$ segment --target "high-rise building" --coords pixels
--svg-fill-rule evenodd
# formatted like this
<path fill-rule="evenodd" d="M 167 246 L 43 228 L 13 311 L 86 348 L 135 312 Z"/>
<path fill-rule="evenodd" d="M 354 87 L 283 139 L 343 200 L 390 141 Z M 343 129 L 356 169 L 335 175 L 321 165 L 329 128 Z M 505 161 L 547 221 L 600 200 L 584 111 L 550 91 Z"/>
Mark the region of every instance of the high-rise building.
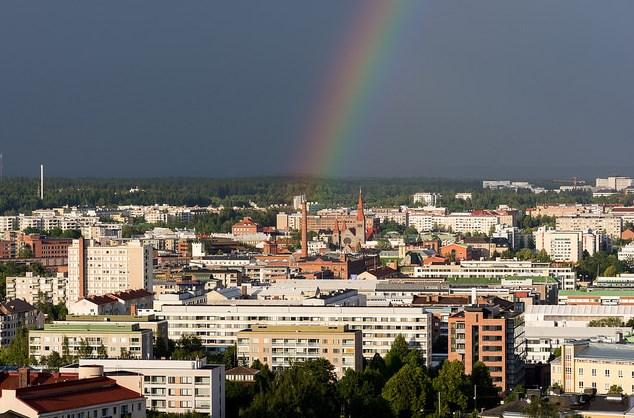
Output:
<path fill-rule="evenodd" d="M 465 364 L 465 373 L 471 374 L 475 362 L 482 362 L 488 367 L 493 383 L 504 391 L 518 384 L 523 382 L 523 364 L 525 357 L 524 321 L 522 313 L 516 309 L 512 303 L 499 300 L 497 304 L 466 306 L 464 310 L 449 317 L 448 361 L 458 360 Z"/>
<path fill-rule="evenodd" d="M 136 240 L 130 241 L 123 245 L 111 246 L 99 246 L 94 242 L 82 238 L 75 240 L 68 250 L 68 276 L 67 303 L 71 303 L 90 295 L 101 295 L 133 289 L 144 289 L 151 292 L 153 279 L 153 255 L 151 246 L 142 244 Z"/>

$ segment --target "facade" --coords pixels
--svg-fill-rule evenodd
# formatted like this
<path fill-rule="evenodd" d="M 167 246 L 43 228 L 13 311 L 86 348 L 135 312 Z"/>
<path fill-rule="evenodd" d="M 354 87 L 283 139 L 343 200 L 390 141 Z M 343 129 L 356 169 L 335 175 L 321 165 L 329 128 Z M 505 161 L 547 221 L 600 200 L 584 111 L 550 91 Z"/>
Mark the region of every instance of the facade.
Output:
<path fill-rule="evenodd" d="M 523 364 L 525 357 L 524 319 L 520 312 L 514 312 L 512 308 L 489 305 L 466 306 L 463 311 L 449 316 L 448 361 L 458 360 L 465 364 L 465 374 L 471 374 L 473 366 L 478 361 L 484 363 L 488 368 L 494 385 L 500 387 L 503 391 L 523 382 Z"/>
<path fill-rule="evenodd" d="M 2 389 L 0 400 L 0 414 L 9 417 L 44 418 L 72 417 L 85 418 L 93 417 L 124 418 L 144 418 L 146 414 L 146 405 L 144 397 L 139 393 L 119 385 L 112 379 L 102 376 L 83 379 L 74 379 L 56 383 L 20 387 L 16 389 Z"/>
<path fill-rule="evenodd" d="M 109 359 L 81 359 L 78 365 L 63 368 L 60 372 L 71 372 L 81 367 L 94 365 L 101 366 L 106 374 L 120 372 L 139 373 L 142 377 L 141 390 L 146 399 L 148 409 L 160 412 L 180 414 L 191 412 L 209 414 L 210 418 L 225 418 L 225 365 L 207 364 L 206 359 L 192 360 L 131 360 Z"/>
<path fill-rule="evenodd" d="M 245 235 L 257 234 L 257 233 L 262 231 L 262 228 L 249 217 L 246 217 L 232 226 L 232 234 L 236 236 Z"/>
<path fill-rule="evenodd" d="M 578 393 L 583 393 L 585 389 L 595 389 L 597 394 L 607 394 L 612 385 L 620 386 L 626 394 L 634 394 L 634 347 L 629 345 L 594 343 L 583 341 L 568 341 L 562 345 L 561 356 L 551 362 L 551 379 L 553 384 L 558 383 L 565 392 Z"/>
<path fill-rule="evenodd" d="M 15 338 L 18 332 L 23 328 L 31 329 L 32 328 L 41 328 L 44 324 L 44 315 L 40 312 L 32 305 L 20 299 L 15 299 L 4 303 L 0 303 L 0 346 L 3 347 L 10 344 Z"/>
<path fill-rule="evenodd" d="M 497 260 L 485 261 L 474 260 L 472 261 L 463 261 L 459 264 L 447 265 L 430 265 L 418 266 L 414 268 L 413 277 L 435 279 L 460 278 L 496 278 L 500 279 L 529 277 L 543 277 L 547 276 L 555 278 L 559 281 L 561 288 L 573 290 L 576 289 L 576 273 L 571 267 L 551 267 L 549 263 L 538 263 L 530 261 L 523 261 L 508 259 L 495 259 Z"/>
<path fill-rule="evenodd" d="M 634 181 L 631 177 L 615 176 L 604 178 L 596 178 L 596 188 L 602 190 L 607 190 L 622 191 L 631 187 L 634 185 Z"/>
<path fill-rule="evenodd" d="M 577 216 L 570 216 L 558 217 L 556 220 L 556 230 L 561 231 L 586 231 L 590 230 L 600 232 L 602 232 L 611 238 L 620 238 L 622 230 L 622 218 L 610 215 L 579 215 Z"/>
<path fill-rule="evenodd" d="M 48 356 L 54 351 L 60 354 L 64 352 L 64 340 L 68 340 L 68 350 L 71 355 L 77 355 L 82 340 L 88 343 L 92 349 L 93 356 L 97 356 L 99 350 L 103 345 L 109 358 L 128 357 L 138 359 L 153 359 L 153 334 L 149 329 L 141 329 L 138 323 L 76 323 L 68 321 L 57 321 L 50 324 L 45 324 L 43 329 L 29 331 L 29 355 L 35 356 L 38 360 L 44 356 Z"/>
<path fill-rule="evenodd" d="M 585 251 L 592 255 L 600 250 L 603 239 L 602 234 L 593 232 L 589 230 L 585 231 L 574 231 L 550 230 L 544 227 L 540 227 L 534 233 L 535 247 L 537 251 L 545 251 L 551 258 L 554 262 L 567 262 L 576 263 L 581 260 L 583 252 Z"/>
<path fill-rule="evenodd" d="M 151 292 L 153 279 L 153 261 L 152 247 L 133 240 L 124 245 L 110 246 L 99 246 L 93 241 L 89 241 L 79 238 L 69 247 L 67 303 L 71 303 L 91 295 L 98 296 L 133 289 L 144 289 Z"/>
<path fill-rule="evenodd" d="M 631 332 L 631 328 L 627 327 L 544 327 L 537 325 L 525 326 L 526 344 L 526 359 L 527 363 L 546 363 L 554 357 L 555 350 L 561 347 L 566 341 L 575 340 L 588 340 L 592 342 L 598 342 L 614 344 L 623 343 L 625 339 Z"/>
<path fill-rule="evenodd" d="M 66 291 L 67 279 L 64 273 L 58 273 L 54 276 L 34 276 L 32 272 L 26 272 L 26 276 L 6 277 L 6 300 L 21 299 L 30 304 L 36 304 L 42 297 L 42 302 L 56 304 L 65 303 L 66 299 Z"/>
<path fill-rule="evenodd" d="M 273 371 L 288 368 L 294 363 L 313 359 L 326 358 L 334 367 L 334 371 L 338 378 L 342 377 L 347 369 L 361 371 L 363 366 L 361 330 L 352 331 L 345 326 L 313 326 L 309 325 L 295 326 L 279 326 L 257 325 L 237 333 L 237 353 L 238 361 L 247 364 L 251 364 L 256 360 L 268 365 Z"/>
<path fill-rule="evenodd" d="M 441 194 L 437 193 L 418 192 L 420 193 L 415 193 L 412 197 L 414 205 L 419 203 L 425 206 L 437 206 L 438 201 L 442 198 Z"/>
<path fill-rule="evenodd" d="M 198 305 L 192 306 L 163 306 L 161 312 L 156 313 L 157 317 L 168 320 L 170 339 L 177 340 L 183 335 L 195 335 L 201 338 L 203 345 L 212 350 L 223 350 L 237 342 L 237 332 L 258 325 L 279 325 L 300 326 L 309 321 L 311 325 L 328 326 L 346 325 L 352 330 L 360 330 L 362 334 L 363 354 L 364 358 L 370 358 L 376 353 L 385 356 L 397 335 L 402 334 L 411 347 L 419 350 L 429 367 L 431 363 L 432 327 L 432 315 L 421 308 L 395 307 L 281 306 L 271 305 L 269 301 L 260 301 L 257 305 L 245 306 Z"/>
<path fill-rule="evenodd" d="M 634 263 L 634 243 L 629 243 L 621 248 L 618 252 L 618 260 L 623 261 L 631 264 Z"/>
<path fill-rule="evenodd" d="M 634 306 L 628 305 L 613 306 L 599 305 L 587 305 L 583 306 L 575 305 L 534 305 L 527 306 L 524 314 L 526 326 L 535 326 L 546 328 L 581 327 L 587 327 L 589 322 L 593 320 L 599 320 L 607 318 L 619 318 L 621 322 L 625 323 L 634 317 Z"/>
<path fill-rule="evenodd" d="M 72 243 L 72 239 L 62 238 L 52 238 L 35 234 L 30 235 L 23 235 L 18 240 L 18 246 L 21 248 L 28 246 L 31 250 L 34 258 L 68 258 L 68 248 Z"/>
<path fill-rule="evenodd" d="M 560 291 L 558 297 L 558 305 L 604 305 L 608 306 L 623 305 L 634 305 L 634 290 L 628 289 L 610 288 L 612 289 L 588 289 L 572 291 Z"/>

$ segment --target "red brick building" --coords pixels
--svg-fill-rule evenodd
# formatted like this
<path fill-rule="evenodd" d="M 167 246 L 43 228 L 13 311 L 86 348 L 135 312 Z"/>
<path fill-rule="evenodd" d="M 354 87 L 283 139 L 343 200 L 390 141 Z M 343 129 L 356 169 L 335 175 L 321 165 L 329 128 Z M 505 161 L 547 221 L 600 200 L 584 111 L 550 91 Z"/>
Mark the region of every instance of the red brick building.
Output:
<path fill-rule="evenodd" d="M 5 240 L 0 240 L 0 259 L 13 258 L 16 256 L 15 251 L 15 245 L 13 241 Z"/>
<path fill-rule="evenodd" d="M 444 246 L 440 248 L 440 255 L 445 258 L 453 262 L 453 261 L 472 260 L 472 254 L 471 247 L 454 243 Z"/>
<path fill-rule="evenodd" d="M 32 251 L 34 258 L 68 258 L 68 248 L 72 243 L 73 239 L 63 238 L 51 238 L 34 234 L 30 235 L 24 235 L 19 238 L 18 246 L 21 248 L 28 246 Z"/>
<path fill-rule="evenodd" d="M 232 226 L 232 235 L 246 235 L 255 234 L 262 231 L 262 228 L 249 217 L 246 217 Z"/>

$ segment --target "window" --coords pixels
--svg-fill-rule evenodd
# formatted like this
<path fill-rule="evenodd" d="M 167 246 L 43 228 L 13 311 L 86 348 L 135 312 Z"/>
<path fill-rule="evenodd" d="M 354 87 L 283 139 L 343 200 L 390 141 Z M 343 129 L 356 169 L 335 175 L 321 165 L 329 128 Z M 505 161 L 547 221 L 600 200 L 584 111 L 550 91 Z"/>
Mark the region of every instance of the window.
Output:
<path fill-rule="evenodd" d="M 623 370 L 619 369 L 618 372 L 618 376 L 619 378 L 623 378 Z"/>
<path fill-rule="evenodd" d="M 607 369 L 604 372 L 604 376 L 606 377 L 610 377 L 610 371 L 611 370 Z"/>
<path fill-rule="evenodd" d="M 592 382 L 592 388 L 596 389 L 597 385 L 596 386 L 596 382 Z"/>
<path fill-rule="evenodd" d="M 583 376 L 583 372 L 584 370 L 583 368 L 579 368 L 578 370 L 578 374 L 579 376 Z"/>
<path fill-rule="evenodd" d="M 584 387 L 584 385 L 583 381 L 579 381 L 578 385 L 579 389 L 583 389 Z"/>
<path fill-rule="evenodd" d="M 592 369 L 591 372 L 592 376 L 596 376 L 597 374 L 596 369 Z"/>

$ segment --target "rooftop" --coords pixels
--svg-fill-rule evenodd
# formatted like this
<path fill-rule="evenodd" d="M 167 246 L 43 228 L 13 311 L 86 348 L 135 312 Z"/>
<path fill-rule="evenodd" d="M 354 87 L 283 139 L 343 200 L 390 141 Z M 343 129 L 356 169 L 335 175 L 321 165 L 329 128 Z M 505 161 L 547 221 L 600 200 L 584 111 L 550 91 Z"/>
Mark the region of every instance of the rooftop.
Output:
<path fill-rule="evenodd" d="M 625 361 L 634 362 L 634 345 L 624 344 L 589 343 L 587 347 L 583 349 L 575 355 L 576 358 L 601 359 L 615 361 Z"/>
<path fill-rule="evenodd" d="M 346 333 L 355 331 L 350 330 L 345 326 L 313 326 L 309 325 L 303 326 L 278 326 L 256 325 L 251 328 L 239 332 L 266 333 L 296 333 L 319 334 Z"/>
<path fill-rule="evenodd" d="M 559 293 L 560 296 L 634 296 L 634 289 L 610 288 L 612 289 L 607 289 L 569 290 L 560 290 Z"/>

